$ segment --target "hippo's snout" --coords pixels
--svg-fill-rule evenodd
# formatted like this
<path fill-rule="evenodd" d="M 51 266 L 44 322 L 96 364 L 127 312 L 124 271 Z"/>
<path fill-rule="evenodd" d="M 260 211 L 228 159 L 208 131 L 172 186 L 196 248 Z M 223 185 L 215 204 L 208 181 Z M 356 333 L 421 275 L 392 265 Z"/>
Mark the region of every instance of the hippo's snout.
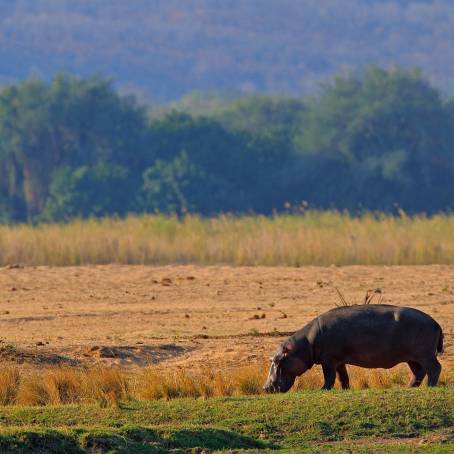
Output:
<path fill-rule="evenodd" d="M 276 392 L 276 390 L 274 386 L 272 385 L 267 385 L 263 386 L 263 391 L 264 389 L 265 393 L 272 393 Z"/>
<path fill-rule="evenodd" d="M 282 392 L 281 388 L 278 383 L 266 383 L 263 387 L 264 392 L 268 394 Z"/>

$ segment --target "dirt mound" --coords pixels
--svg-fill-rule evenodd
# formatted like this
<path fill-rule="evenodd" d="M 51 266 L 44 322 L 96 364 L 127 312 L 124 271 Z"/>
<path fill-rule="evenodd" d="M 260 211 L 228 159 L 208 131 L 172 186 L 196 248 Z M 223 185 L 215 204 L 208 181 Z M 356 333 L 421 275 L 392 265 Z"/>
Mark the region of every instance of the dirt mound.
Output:
<path fill-rule="evenodd" d="M 100 360 L 113 360 L 123 365 L 132 364 L 144 366 L 158 363 L 165 360 L 173 358 L 186 352 L 188 348 L 173 344 L 163 344 L 161 345 L 148 345 L 126 346 L 93 346 L 84 352 L 82 356 Z"/>
<path fill-rule="evenodd" d="M 50 352 L 41 351 L 37 352 L 29 350 L 21 350 L 10 344 L 7 344 L 0 346 L 0 361 L 15 362 L 13 363 L 22 364 L 27 363 L 35 365 L 57 365 L 76 366 L 80 363 L 74 359 Z"/>

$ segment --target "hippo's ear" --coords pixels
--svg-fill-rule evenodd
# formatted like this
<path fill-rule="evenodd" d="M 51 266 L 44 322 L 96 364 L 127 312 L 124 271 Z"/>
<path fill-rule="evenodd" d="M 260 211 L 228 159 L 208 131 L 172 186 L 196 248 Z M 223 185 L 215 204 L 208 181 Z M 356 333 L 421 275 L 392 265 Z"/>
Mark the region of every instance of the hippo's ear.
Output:
<path fill-rule="evenodd" d="M 274 358 L 274 362 L 278 363 L 281 361 L 292 352 L 296 349 L 296 345 L 294 341 L 290 339 L 283 344 Z"/>
<path fill-rule="evenodd" d="M 287 354 L 295 350 L 296 346 L 295 341 L 294 343 L 293 339 L 289 339 L 283 344 L 282 348 L 283 352 L 284 352 Z"/>

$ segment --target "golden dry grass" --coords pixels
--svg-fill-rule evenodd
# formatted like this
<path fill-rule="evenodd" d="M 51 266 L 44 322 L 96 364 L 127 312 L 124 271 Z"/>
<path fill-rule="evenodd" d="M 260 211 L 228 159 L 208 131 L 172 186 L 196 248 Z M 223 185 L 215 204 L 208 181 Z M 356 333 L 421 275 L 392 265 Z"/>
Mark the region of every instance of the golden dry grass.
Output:
<path fill-rule="evenodd" d="M 20 263 L 30 265 L 70 265 L 115 263 L 130 264 L 185 264 L 277 265 L 298 266 L 306 265 L 395 264 L 454 264 L 454 216 L 442 214 L 431 217 L 421 216 L 409 217 L 402 213 L 399 217 L 368 214 L 357 217 L 342 213 L 330 211 L 324 212 L 308 211 L 298 215 L 254 216 L 222 216 L 206 219 L 196 216 L 188 216 L 180 220 L 175 217 L 159 215 L 131 216 L 125 219 L 78 220 L 65 224 L 4 226 L 0 226 L 0 265 Z"/>
<path fill-rule="evenodd" d="M 12 404 L 16 402 L 17 393 L 20 385 L 20 374 L 18 369 L 13 367 L 5 367 L 0 373 L 0 405 L 8 405 Z"/>
<path fill-rule="evenodd" d="M 166 374 L 152 368 L 147 368 L 138 373 L 130 373 L 114 368 L 97 368 L 90 370 L 67 368 L 51 368 L 39 374 L 35 373 L 28 375 L 21 372 L 16 368 L 10 368 L 0 371 L 0 405 L 24 405 L 28 406 L 85 403 L 97 403 L 103 407 L 118 404 L 122 401 L 131 399 L 140 400 L 155 400 L 162 399 L 169 400 L 182 397 L 203 398 L 238 395 L 255 395 L 263 393 L 262 387 L 266 379 L 267 371 L 267 364 L 255 364 L 224 372 L 216 371 L 202 371 L 192 372 L 181 370 Z M 352 389 L 365 389 L 369 388 L 380 389 L 406 386 L 409 378 L 409 372 L 403 365 L 391 370 L 368 370 L 349 367 L 350 380 Z M 323 383 L 322 373 L 317 367 L 298 378 L 291 391 L 302 391 L 310 389 L 319 389 Z M 440 379 L 440 386 L 454 387 L 454 368 L 445 368 Z"/>
<path fill-rule="evenodd" d="M 27 405 L 49 405 L 70 404 L 82 402 L 98 402 L 102 407 L 111 404 L 115 404 L 129 397 L 130 378 L 123 371 L 113 368 L 95 368 L 91 370 L 82 370 L 70 368 L 50 368 L 43 372 L 26 375 L 21 373 L 16 369 L 12 369 L 17 379 L 14 383 L 15 387 L 11 387 L 10 394 L 15 397 L 3 401 L 4 405 L 12 404 Z M 0 376 L 0 384 L 6 381 L 5 375 L 11 375 L 12 371 L 1 371 Z"/>

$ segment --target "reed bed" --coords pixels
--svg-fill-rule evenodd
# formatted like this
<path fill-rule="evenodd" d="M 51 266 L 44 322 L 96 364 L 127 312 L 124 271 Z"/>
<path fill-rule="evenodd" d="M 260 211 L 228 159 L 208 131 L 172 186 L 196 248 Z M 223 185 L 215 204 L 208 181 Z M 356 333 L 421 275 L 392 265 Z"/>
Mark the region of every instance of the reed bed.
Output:
<path fill-rule="evenodd" d="M 183 370 L 167 373 L 150 368 L 134 373 L 128 373 L 122 370 L 113 368 L 97 368 L 86 370 L 70 368 L 51 368 L 39 373 L 25 374 L 15 367 L 0 370 L 0 405 L 17 405 L 36 406 L 87 403 L 96 403 L 103 407 L 120 404 L 124 400 L 169 400 L 182 397 L 203 398 L 226 396 L 255 395 L 263 393 L 262 388 L 266 378 L 267 368 L 263 365 L 250 365 L 230 371 L 208 371 L 188 372 Z M 353 367 L 349 368 L 351 387 L 355 389 L 403 387 L 408 383 L 409 373 L 404 365 L 391 370 L 367 370 Z M 321 371 L 315 368 L 306 373 L 297 380 L 291 392 L 320 388 L 323 382 Z M 445 367 L 440 378 L 440 386 L 454 387 L 454 367 Z"/>
<path fill-rule="evenodd" d="M 155 215 L 131 216 L 124 219 L 107 218 L 103 219 L 76 220 L 66 224 L 57 224 L 0 226 L 0 265 L 22 264 L 27 265 L 51 265 L 55 266 L 116 263 L 127 264 L 209 264 L 285 266 L 319 265 L 395 265 L 454 264 L 454 215 L 442 214 L 429 217 L 422 215 L 410 217 L 402 213 L 398 216 L 368 213 L 358 217 L 334 211 L 309 211 L 298 214 L 287 214 L 271 216 L 221 216 L 210 218 L 189 215 L 181 219 L 174 216 Z"/>

